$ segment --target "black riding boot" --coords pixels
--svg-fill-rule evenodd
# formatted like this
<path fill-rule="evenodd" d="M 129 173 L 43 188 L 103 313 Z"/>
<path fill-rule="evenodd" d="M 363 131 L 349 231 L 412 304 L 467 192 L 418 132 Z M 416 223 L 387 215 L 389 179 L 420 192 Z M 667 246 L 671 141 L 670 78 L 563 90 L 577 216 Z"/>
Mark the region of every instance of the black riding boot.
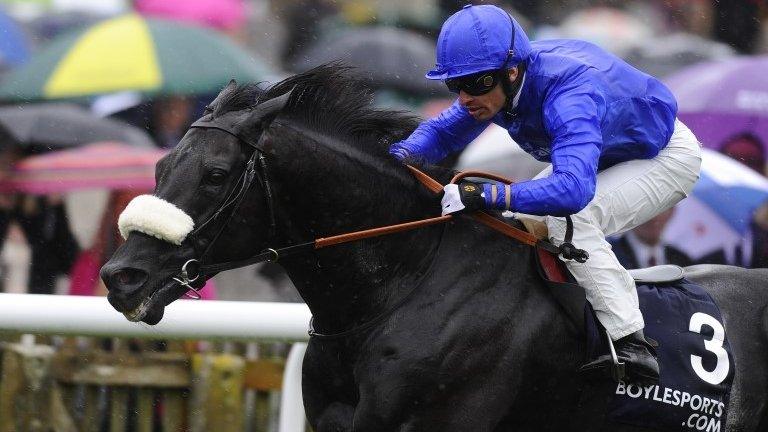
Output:
<path fill-rule="evenodd" d="M 624 363 L 623 370 L 617 375 L 614 363 L 610 352 L 602 355 L 581 367 L 582 372 L 590 373 L 604 371 L 616 379 L 646 385 L 658 383 L 659 377 L 659 366 L 656 356 L 655 348 L 644 336 L 643 331 L 639 330 L 614 342 L 617 357 L 620 363 Z"/>

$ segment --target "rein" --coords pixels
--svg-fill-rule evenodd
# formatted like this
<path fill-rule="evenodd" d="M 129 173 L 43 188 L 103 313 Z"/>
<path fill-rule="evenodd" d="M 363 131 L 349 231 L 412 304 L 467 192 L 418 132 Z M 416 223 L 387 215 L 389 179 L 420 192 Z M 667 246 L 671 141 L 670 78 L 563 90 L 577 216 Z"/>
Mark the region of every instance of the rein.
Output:
<path fill-rule="evenodd" d="M 182 277 L 188 282 L 196 282 L 201 276 L 205 277 L 224 271 L 244 267 L 263 262 L 276 262 L 281 258 L 341 244 L 379 236 L 402 232 L 447 222 L 454 216 L 446 215 L 336 235 L 282 248 L 269 248 L 262 252 L 245 259 L 205 265 L 202 260 L 228 223 L 244 196 L 254 176 L 253 162 L 255 157 L 251 157 L 244 175 L 245 179 L 234 199 L 227 199 L 217 212 L 197 228 L 193 233 L 197 232 L 220 214 L 225 208 L 234 203 L 230 216 L 221 227 L 200 258 L 187 261 L 183 266 Z M 547 241 L 539 239 L 531 233 L 509 225 L 483 211 L 471 214 L 474 219 L 499 232 L 524 244 L 534 247 L 538 247 L 557 255 L 562 255 L 564 259 L 587 260 L 582 254 L 574 256 L 569 252 L 571 248 L 578 252 L 571 243 L 573 227 L 570 217 L 566 217 L 568 221 L 565 242 L 559 247 Z M 409 169 L 421 184 L 434 193 L 438 193 L 444 188 L 441 184 L 415 167 L 408 165 Z M 474 177 L 512 183 L 509 179 L 489 173 L 474 171 L 458 173 L 449 183 L 455 183 L 465 178 Z M 196 275 L 190 278 L 187 268 L 190 264 L 197 265 Z M 256 150 L 254 154 L 259 153 L 262 164 L 262 175 L 266 175 L 266 164 L 260 151 Z M 189 287 L 197 293 L 199 288 Z M 188 286 L 184 280 L 176 280 Z M 268 199 L 269 206 L 273 200 Z M 270 208 L 270 214 L 275 214 Z M 261 183 L 266 183 L 263 178 Z"/>

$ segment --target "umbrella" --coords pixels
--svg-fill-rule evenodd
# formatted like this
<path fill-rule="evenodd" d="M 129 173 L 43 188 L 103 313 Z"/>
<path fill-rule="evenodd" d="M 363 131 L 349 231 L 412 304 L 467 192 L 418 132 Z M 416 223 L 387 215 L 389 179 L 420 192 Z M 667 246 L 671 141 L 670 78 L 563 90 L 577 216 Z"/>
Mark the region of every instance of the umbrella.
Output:
<path fill-rule="evenodd" d="M 90 27 L 58 37 L 26 64 L 8 74 L 0 88 L 0 99 L 48 99 L 82 97 L 127 90 L 135 90 L 150 94 L 196 94 L 217 91 L 232 78 L 245 82 L 264 80 L 272 73 L 265 64 L 258 62 L 246 51 L 224 36 L 210 30 L 169 21 L 144 19 L 134 13 L 101 22 Z"/>
<path fill-rule="evenodd" d="M 113 140 L 144 147 L 154 147 L 151 138 L 142 130 L 119 121 L 97 117 L 76 105 L 61 103 L 48 103 L 1 107 L 0 112 L 0 136 L 8 136 L 13 144 L 33 152 L 38 151 L 79 145 L 98 141 Z M 8 144 L 3 142 L 0 147 Z"/>
<path fill-rule="evenodd" d="M 304 52 L 297 55 L 291 69 L 303 71 L 328 62 L 340 60 L 349 65 L 357 67 L 361 77 L 376 87 L 389 88 L 424 95 L 446 94 L 447 90 L 438 82 L 426 80 L 423 75 L 434 66 L 435 44 L 430 40 L 415 33 L 399 29 L 384 27 L 351 29 L 323 38 Z"/>
<path fill-rule="evenodd" d="M 694 261 L 719 250 L 732 250 L 740 244 L 750 229 L 750 222 L 755 209 L 768 200 L 768 180 L 742 164 L 713 150 L 703 149 L 701 177 L 695 186 L 692 195 L 678 204 L 675 214 L 666 227 L 664 236 L 667 241 L 689 255 Z"/>
<path fill-rule="evenodd" d="M 29 56 L 29 45 L 26 36 L 21 29 L 13 20 L 0 10 L 0 67 L 16 66 L 26 61 Z"/>
<path fill-rule="evenodd" d="M 245 2 L 240 0 L 134 0 L 134 8 L 143 15 L 148 16 L 162 17 L 195 23 L 214 28 L 225 30 L 236 28 L 244 24 L 247 20 Z"/>
<path fill-rule="evenodd" d="M 27 157 L 16 164 L 10 179 L 0 183 L 0 191 L 39 194 L 62 193 L 85 189 L 103 188 L 141 190 L 151 190 L 155 183 L 154 172 L 157 161 L 166 154 L 168 150 L 141 148 L 118 142 L 104 142 L 91 144 L 82 147 L 63 150 Z"/>
<path fill-rule="evenodd" d="M 726 141 L 735 136 L 745 133 L 752 133 L 761 143 L 764 149 L 768 149 L 768 79 L 764 76 L 768 70 L 768 56 L 760 56 L 732 58 L 726 61 L 708 62 L 691 66 L 667 78 L 665 82 L 675 95 L 679 105 L 678 117 L 688 125 L 706 147 L 720 149 Z"/>

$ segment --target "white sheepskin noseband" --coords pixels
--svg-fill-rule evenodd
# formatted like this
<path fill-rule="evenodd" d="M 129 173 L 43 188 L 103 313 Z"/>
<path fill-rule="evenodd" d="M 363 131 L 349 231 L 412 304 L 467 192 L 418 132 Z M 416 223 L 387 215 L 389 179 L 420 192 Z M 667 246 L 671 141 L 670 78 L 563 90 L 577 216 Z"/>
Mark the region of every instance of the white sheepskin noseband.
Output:
<path fill-rule="evenodd" d="M 194 229 L 194 222 L 192 218 L 174 204 L 152 195 L 140 195 L 132 200 L 120 215 L 118 221 L 119 231 L 125 240 L 132 231 L 137 231 L 177 245 L 181 244 L 186 237 Z"/>

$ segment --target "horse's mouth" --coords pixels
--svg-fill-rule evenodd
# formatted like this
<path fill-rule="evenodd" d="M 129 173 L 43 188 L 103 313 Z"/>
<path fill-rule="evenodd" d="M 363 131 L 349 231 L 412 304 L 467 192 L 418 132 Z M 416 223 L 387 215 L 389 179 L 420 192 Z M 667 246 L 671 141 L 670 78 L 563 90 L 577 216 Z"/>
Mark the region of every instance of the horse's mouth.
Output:
<path fill-rule="evenodd" d="M 135 322 L 143 322 L 150 325 L 154 325 L 160 322 L 164 314 L 164 308 L 169 304 L 183 295 L 186 289 L 173 279 L 171 279 L 158 289 L 152 291 L 150 295 L 146 297 L 132 310 L 123 312 L 124 316 L 130 321 Z"/>

